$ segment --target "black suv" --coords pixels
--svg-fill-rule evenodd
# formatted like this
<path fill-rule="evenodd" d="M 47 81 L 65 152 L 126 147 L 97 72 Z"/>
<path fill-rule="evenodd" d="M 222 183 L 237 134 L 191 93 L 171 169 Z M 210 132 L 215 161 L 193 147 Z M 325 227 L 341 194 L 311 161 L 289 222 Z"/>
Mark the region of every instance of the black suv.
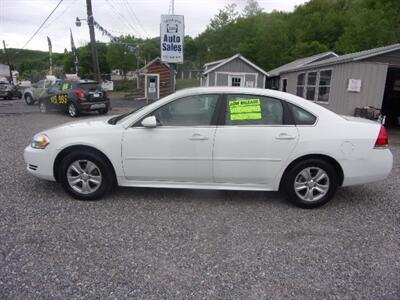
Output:
<path fill-rule="evenodd" d="M 76 117 L 82 112 L 97 111 L 101 114 L 106 114 L 108 111 L 110 106 L 110 102 L 106 92 L 103 90 L 98 82 L 90 80 L 81 80 L 77 81 L 73 80 L 62 80 L 51 85 L 39 99 L 39 107 L 41 112 L 46 112 L 50 110 L 62 110 L 67 112 L 72 117 Z"/>

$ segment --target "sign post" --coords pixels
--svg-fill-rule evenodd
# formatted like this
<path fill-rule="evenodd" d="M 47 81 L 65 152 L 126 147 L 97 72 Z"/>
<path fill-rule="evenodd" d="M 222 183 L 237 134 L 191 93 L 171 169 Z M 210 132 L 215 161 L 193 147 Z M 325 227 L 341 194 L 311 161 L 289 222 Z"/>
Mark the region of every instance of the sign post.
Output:
<path fill-rule="evenodd" d="M 171 91 L 175 93 L 175 72 L 177 63 L 183 63 L 184 47 L 184 15 L 161 15 L 160 32 L 160 39 L 161 61 L 170 64 L 171 80 Z"/>

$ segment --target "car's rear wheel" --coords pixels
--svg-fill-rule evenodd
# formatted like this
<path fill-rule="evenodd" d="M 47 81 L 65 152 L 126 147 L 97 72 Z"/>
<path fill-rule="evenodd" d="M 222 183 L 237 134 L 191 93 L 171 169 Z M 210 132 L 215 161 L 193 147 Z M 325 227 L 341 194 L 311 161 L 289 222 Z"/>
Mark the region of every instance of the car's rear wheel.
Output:
<path fill-rule="evenodd" d="M 313 208 L 321 206 L 327 203 L 332 198 L 336 191 L 338 186 L 338 175 L 334 167 L 327 161 L 320 159 L 306 159 L 295 164 L 284 176 L 282 190 L 285 193 L 288 200 L 297 206 L 304 208 Z"/>
<path fill-rule="evenodd" d="M 28 105 L 32 105 L 34 104 L 34 100 L 32 96 L 33 95 L 27 94 L 24 96 L 26 104 Z"/>
<path fill-rule="evenodd" d="M 112 166 L 99 155 L 95 152 L 77 151 L 66 156 L 61 162 L 59 170 L 59 178 L 65 191 L 75 198 L 81 200 L 98 200 L 113 188 L 115 182 L 113 172 L 109 172 Z"/>
<path fill-rule="evenodd" d="M 45 102 L 44 101 L 40 101 L 39 104 L 39 109 L 41 113 L 46 113 L 47 111 L 47 106 Z"/>
<path fill-rule="evenodd" d="M 68 113 L 70 117 L 76 117 L 80 114 L 79 113 L 77 106 L 72 102 L 71 101 L 68 105 Z"/>

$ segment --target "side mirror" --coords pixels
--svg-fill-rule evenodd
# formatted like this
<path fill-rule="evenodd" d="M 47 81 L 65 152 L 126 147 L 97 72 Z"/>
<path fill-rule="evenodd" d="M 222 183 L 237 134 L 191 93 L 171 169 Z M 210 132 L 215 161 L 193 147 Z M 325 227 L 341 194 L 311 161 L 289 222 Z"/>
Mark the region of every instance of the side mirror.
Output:
<path fill-rule="evenodd" d="M 142 120 L 141 125 L 142 123 L 143 127 L 150 128 L 155 128 L 157 125 L 156 117 L 154 116 L 149 116 Z"/>

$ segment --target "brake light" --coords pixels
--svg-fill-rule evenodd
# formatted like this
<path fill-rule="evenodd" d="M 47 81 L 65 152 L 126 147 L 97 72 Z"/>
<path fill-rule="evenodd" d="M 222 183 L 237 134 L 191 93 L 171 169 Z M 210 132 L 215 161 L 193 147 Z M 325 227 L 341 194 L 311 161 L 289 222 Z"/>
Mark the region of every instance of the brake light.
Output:
<path fill-rule="evenodd" d="M 84 100 L 85 98 L 85 96 L 83 90 L 79 89 L 78 88 L 75 92 L 76 96 L 81 100 Z"/>
<path fill-rule="evenodd" d="M 103 91 L 103 97 L 106 98 L 108 97 L 108 93 L 105 91 Z"/>
<path fill-rule="evenodd" d="M 388 137 L 386 129 L 384 126 L 381 126 L 377 139 L 375 143 L 375 148 L 383 148 L 387 147 L 388 143 Z"/>

